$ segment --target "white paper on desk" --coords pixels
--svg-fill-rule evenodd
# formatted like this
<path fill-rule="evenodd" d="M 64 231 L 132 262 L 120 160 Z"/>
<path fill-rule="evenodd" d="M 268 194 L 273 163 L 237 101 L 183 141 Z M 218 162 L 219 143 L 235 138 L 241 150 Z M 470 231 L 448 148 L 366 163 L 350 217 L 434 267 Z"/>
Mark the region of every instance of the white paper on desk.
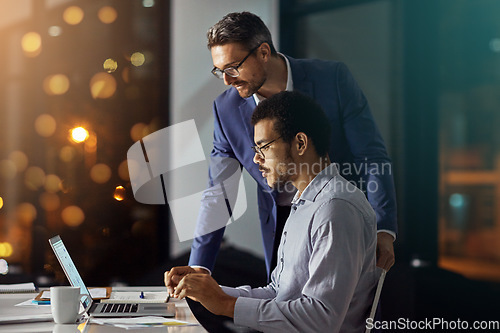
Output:
<path fill-rule="evenodd" d="M 89 288 L 89 291 L 92 298 L 99 298 L 106 297 L 106 288 Z M 46 290 L 42 292 L 41 298 L 45 299 L 50 299 L 50 290 Z"/>
<path fill-rule="evenodd" d="M 180 326 L 199 326 L 199 324 L 190 323 L 185 321 L 154 316 L 146 316 L 144 317 L 122 318 L 91 318 L 91 322 L 96 324 L 105 325 L 112 325 L 116 327 L 128 329 L 147 328 L 151 327 Z"/>
<path fill-rule="evenodd" d="M 17 304 L 15 304 L 15 306 L 30 307 L 46 307 L 46 306 L 50 307 L 50 304 L 39 304 L 33 303 L 33 299 L 29 299 L 25 301 Z"/>
<path fill-rule="evenodd" d="M 140 291 L 130 292 L 116 291 L 112 291 L 109 299 L 100 300 L 103 303 L 111 303 L 115 302 L 126 303 L 128 302 L 133 303 L 165 303 L 168 297 L 168 292 L 150 292 L 144 291 L 144 298 L 140 298 Z"/>

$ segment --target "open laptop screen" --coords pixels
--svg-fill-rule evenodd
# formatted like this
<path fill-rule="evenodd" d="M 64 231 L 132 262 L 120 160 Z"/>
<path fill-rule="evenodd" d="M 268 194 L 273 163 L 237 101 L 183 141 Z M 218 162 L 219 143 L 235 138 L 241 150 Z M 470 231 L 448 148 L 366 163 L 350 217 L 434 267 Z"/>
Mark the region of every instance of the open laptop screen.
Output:
<path fill-rule="evenodd" d="M 80 287 L 80 293 L 90 295 L 90 294 L 81 277 L 60 236 L 56 236 L 48 240 L 49 242 L 69 281 L 72 286 Z M 82 297 L 82 302 L 86 310 L 90 304 L 89 298 Z"/>

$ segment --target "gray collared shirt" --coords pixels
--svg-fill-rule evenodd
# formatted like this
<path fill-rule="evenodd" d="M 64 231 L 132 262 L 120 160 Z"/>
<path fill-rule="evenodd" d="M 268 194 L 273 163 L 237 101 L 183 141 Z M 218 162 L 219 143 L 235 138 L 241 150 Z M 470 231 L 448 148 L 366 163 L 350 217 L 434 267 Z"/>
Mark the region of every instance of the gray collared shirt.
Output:
<path fill-rule="evenodd" d="M 300 196 L 296 195 L 292 203 L 292 210 L 284 228 L 278 252 L 278 263 L 271 276 L 271 283 L 265 287 L 252 289 L 249 285 L 236 288 L 222 287 L 226 293 L 238 298 L 235 305 L 234 320 L 235 324 L 266 332 L 364 332 L 365 323 L 374 295 L 374 291 L 381 271 L 376 268 L 376 218 L 373 210 L 362 192 L 338 174 L 337 168 L 332 163 L 315 177 Z"/>

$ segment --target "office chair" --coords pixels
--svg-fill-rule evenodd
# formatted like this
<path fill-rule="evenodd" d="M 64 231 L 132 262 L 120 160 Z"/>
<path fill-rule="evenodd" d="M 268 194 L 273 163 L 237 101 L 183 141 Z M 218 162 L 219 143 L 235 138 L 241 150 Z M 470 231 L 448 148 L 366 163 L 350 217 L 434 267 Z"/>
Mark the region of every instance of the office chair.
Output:
<path fill-rule="evenodd" d="M 373 322 L 377 308 L 379 302 L 380 296 L 384 281 L 387 271 L 382 269 L 382 272 L 378 282 L 374 298 L 369 317 L 366 320 L 371 319 L 372 324 Z M 370 333 L 371 329 L 367 328 L 366 329 L 365 333 Z"/>

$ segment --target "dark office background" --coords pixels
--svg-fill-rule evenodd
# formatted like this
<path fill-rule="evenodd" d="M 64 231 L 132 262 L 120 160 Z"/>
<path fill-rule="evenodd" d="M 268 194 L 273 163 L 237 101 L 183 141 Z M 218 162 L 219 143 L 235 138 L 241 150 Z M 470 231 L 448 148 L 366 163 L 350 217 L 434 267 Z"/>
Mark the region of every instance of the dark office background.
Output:
<path fill-rule="evenodd" d="M 10 272 L 0 276 L 0 283 L 34 281 L 41 285 L 66 282 L 48 246 L 47 238 L 61 233 L 88 285 L 162 283 L 152 275 L 172 263 L 183 263 L 184 258 L 172 258 L 169 253 L 169 212 L 167 206 L 140 205 L 133 199 L 125 161 L 127 149 L 140 138 L 169 124 L 170 1 L 76 1 L 48 8 L 40 1 L 32 0 L 29 20 L 0 28 L 0 209 L 0 257 L 9 263 Z M 280 51 L 295 57 L 311 57 L 339 60 L 347 63 L 369 99 L 393 161 L 399 208 L 399 231 L 396 243 L 396 265 L 388 274 L 383 293 L 382 309 L 386 319 L 404 318 L 499 319 L 494 301 L 500 299 L 500 131 L 500 2 L 496 0 L 281 0 L 279 4 L 280 26 Z M 238 281 L 237 258 L 258 259 L 231 247 L 219 259 L 219 277 L 229 271 Z M 80 126 L 89 131 L 86 140 L 78 143 L 70 137 L 71 130 Z M 242 271 L 240 281 L 252 280 Z"/>

